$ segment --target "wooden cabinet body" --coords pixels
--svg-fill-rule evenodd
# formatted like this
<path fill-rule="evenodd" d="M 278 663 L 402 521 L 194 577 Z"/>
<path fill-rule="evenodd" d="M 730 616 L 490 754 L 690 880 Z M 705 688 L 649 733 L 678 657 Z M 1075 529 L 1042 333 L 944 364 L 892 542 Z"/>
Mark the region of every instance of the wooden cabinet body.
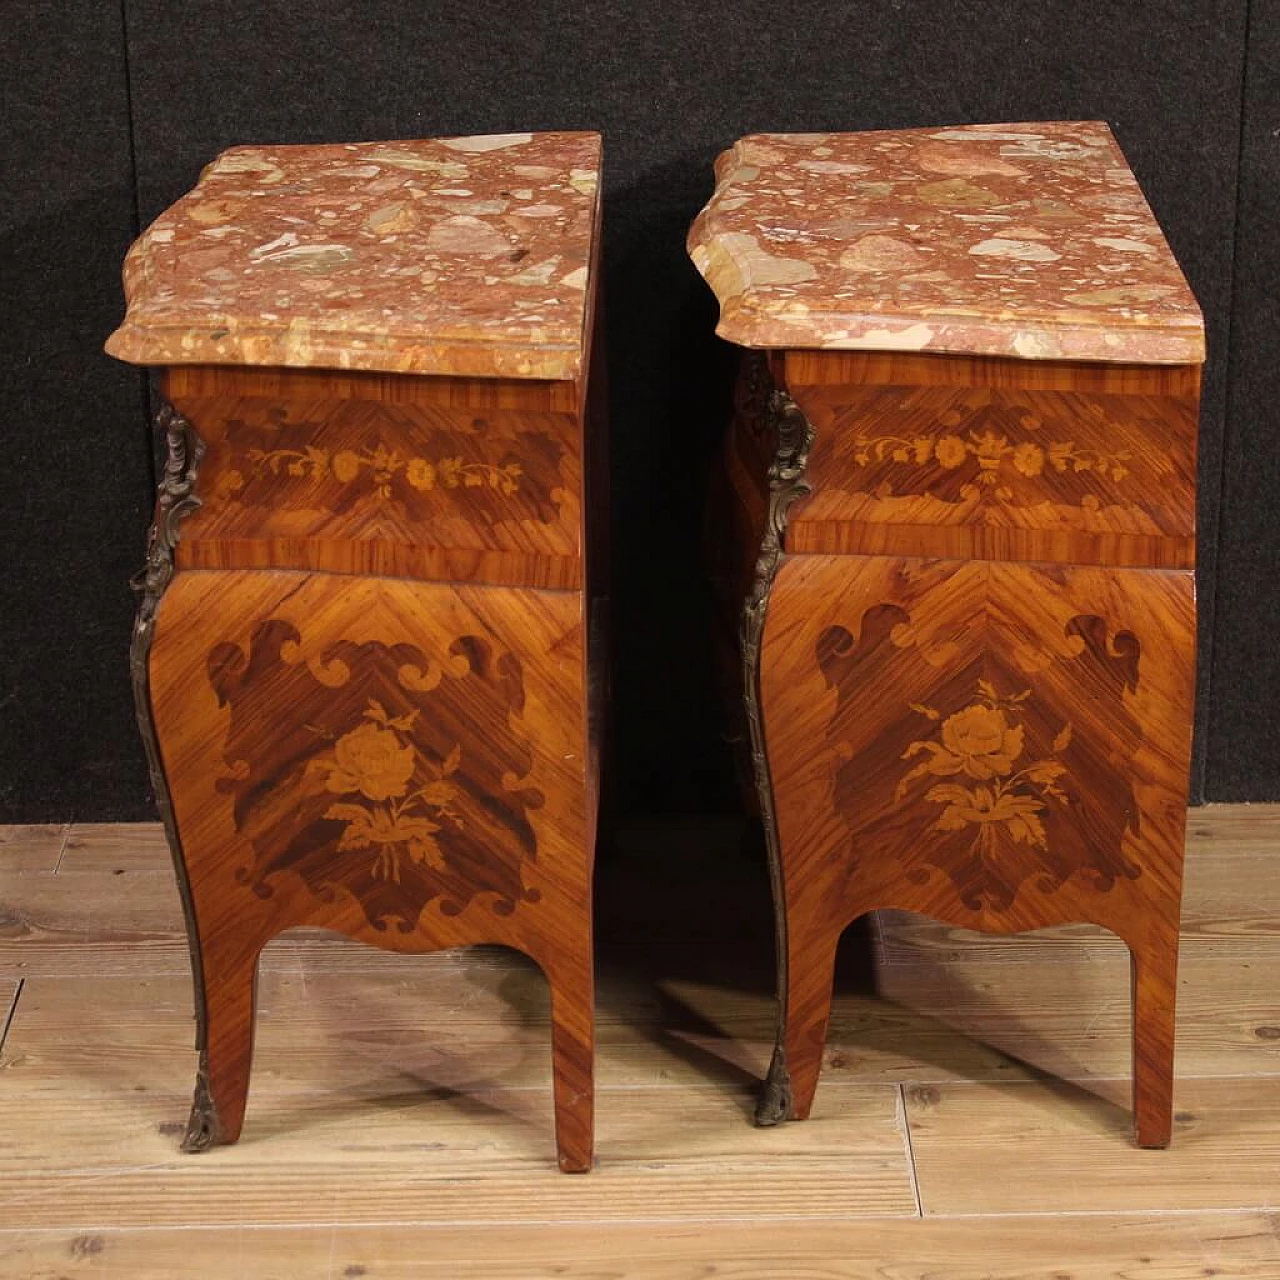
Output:
<path fill-rule="evenodd" d="M 1170 1141 L 1178 925 L 1195 681 L 1195 441 L 1200 375 L 1198 362 L 1081 361 L 939 351 L 821 350 L 796 346 L 746 356 L 718 492 L 718 578 L 741 609 L 742 686 L 777 903 L 781 1014 L 778 1046 L 757 1117 L 762 1124 L 809 1115 L 827 1028 L 836 942 L 850 921 L 873 909 L 915 910 L 955 926 L 1004 934 L 1079 921 L 1105 926 L 1126 941 L 1133 955 L 1135 1125 L 1142 1146 Z M 989 146 L 953 157 L 952 172 L 999 168 Z M 702 247 L 725 235 L 713 218 L 693 238 Z"/>
<path fill-rule="evenodd" d="M 583 299 L 580 358 L 560 378 L 208 363 L 164 364 L 159 378 L 167 452 L 133 652 L 139 715 L 184 891 L 195 974 L 201 1069 L 186 1148 L 237 1140 L 243 1119 L 252 1052 L 255 972 L 262 946 L 287 928 L 320 926 L 395 952 L 420 952 L 469 944 L 505 944 L 532 956 L 550 980 L 557 1141 L 561 1168 L 575 1172 L 591 1166 L 593 1110 L 592 868 L 598 796 L 604 576 L 598 436 L 592 275 Z"/>

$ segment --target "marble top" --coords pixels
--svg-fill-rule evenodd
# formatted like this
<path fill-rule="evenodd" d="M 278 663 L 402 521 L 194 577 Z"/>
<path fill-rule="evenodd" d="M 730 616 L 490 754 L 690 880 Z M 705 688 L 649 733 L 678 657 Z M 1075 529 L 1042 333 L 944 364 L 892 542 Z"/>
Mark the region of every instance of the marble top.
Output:
<path fill-rule="evenodd" d="M 687 248 L 721 302 L 720 336 L 746 347 L 932 351 L 1042 359 L 1155 363 L 1197 363 L 1204 360 L 1203 320 L 1198 306 L 1108 126 L 1096 121 L 950 127 L 849 134 L 764 134 L 745 137 L 716 161 L 716 192 L 691 228 Z"/>
<path fill-rule="evenodd" d="M 119 359 L 148 366 L 199 363 L 323 368 L 489 377 L 572 380 L 581 370 L 598 199 L 600 137 L 593 133 L 567 131 L 308 146 L 242 146 L 225 151 L 204 170 L 196 187 L 158 218 L 131 248 L 123 268 L 128 314 L 105 348 Z"/>

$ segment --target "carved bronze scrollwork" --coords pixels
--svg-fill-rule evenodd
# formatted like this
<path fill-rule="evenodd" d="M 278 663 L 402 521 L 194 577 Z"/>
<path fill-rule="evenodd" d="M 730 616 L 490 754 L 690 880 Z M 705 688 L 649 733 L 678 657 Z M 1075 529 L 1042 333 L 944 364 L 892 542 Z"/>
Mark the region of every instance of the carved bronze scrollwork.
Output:
<path fill-rule="evenodd" d="M 206 1049 L 206 1011 L 203 972 L 186 870 L 156 736 L 150 701 L 149 663 L 157 606 L 174 573 L 174 552 L 179 541 L 181 521 L 202 504 L 195 492 L 199 467 L 206 449 L 192 425 L 173 407 L 164 403 L 156 414 L 156 431 L 164 437 L 165 457 L 158 485 L 154 518 L 148 533 L 145 565 L 131 583 L 140 596 L 130 649 L 131 680 L 138 726 L 144 747 L 151 785 L 166 832 L 184 908 L 195 992 L 196 1048 L 202 1057 L 191 1115 L 182 1146 L 185 1151 L 204 1151 L 216 1141 L 218 1122 L 207 1085 Z"/>
<path fill-rule="evenodd" d="M 760 696 L 760 655 L 770 593 L 782 559 L 787 518 L 794 502 L 812 491 L 806 477 L 807 460 L 815 438 L 815 430 L 789 395 L 776 387 L 767 395 L 765 411 L 768 430 L 776 440 L 776 452 L 768 473 L 769 498 L 764 528 L 751 589 L 744 604 L 740 633 L 744 694 L 750 738 L 751 760 L 756 782 L 775 905 L 777 957 L 780 1011 L 778 1039 L 755 1115 L 756 1125 L 771 1126 L 788 1119 L 793 1105 L 782 1035 L 785 1019 L 787 947 L 779 842 L 771 776 L 765 747 Z"/>
<path fill-rule="evenodd" d="M 156 606 L 172 576 L 174 568 L 174 552 L 180 537 L 179 527 L 182 519 L 202 504 L 194 492 L 199 466 L 206 448 L 189 422 L 170 405 L 164 404 L 157 413 L 156 430 L 164 436 L 165 460 L 158 488 L 155 516 L 148 535 L 145 567 L 132 583 L 141 596 L 135 631 L 135 642 L 139 628 L 150 629 Z"/>

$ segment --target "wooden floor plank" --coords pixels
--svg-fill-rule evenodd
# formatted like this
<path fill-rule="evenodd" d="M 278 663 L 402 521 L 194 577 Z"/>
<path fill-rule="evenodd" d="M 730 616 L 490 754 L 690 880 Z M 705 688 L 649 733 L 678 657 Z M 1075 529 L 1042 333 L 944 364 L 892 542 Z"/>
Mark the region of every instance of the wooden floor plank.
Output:
<path fill-rule="evenodd" d="M 0 976 L 24 977 L 46 973 L 180 972 L 190 966 L 178 891 L 172 875 L 136 874 L 87 873 L 9 875 L 0 884 Z"/>
<path fill-rule="evenodd" d="M 548 1000 L 545 982 L 536 970 L 516 962 L 509 969 L 443 964 L 440 957 L 423 957 L 416 975 L 393 978 L 382 972 L 291 974 L 268 970 L 262 975 L 252 1094 L 358 1087 L 392 1093 L 443 1086 L 471 1090 L 499 1087 L 547 1087 L 550 1081 Z M 153 978 L 28 978 L 21 1013 L 0 1058 L 0 1092 L 84 1097 L 106 1092 L 185 1092 L 194 1077 L 192 994 L 188 977 L 161 974 Z M 762 1076 L 772 1046 L 773 1002 L 761 995 L 745 1038 L 717 1025 L 667 1025 L 656 1000 L 637 997 L 631 1018 L 601 1005 L 598 1027 L 598 1078 L 602 1084 L 662 1086 L 677 1083 L 748 1087 Z"/>
<path fill-rule="evenodd" d="M 899 1010 L 899 1022 L 906 1033 L 905 1051 L 917 1065 L 904 1064 L 903 1079 L 928 1080 L 1013 1077 L 1032 1071 L 1069 1079 L 1128 1076 L 1130 1068 L 1131 998 L 1128 956 L 1091 957 L 1066 955 L 1058 963 L 1021 965 L 958 963 L 885 966 L 879 974 L 879 993 L 886 1004 Z M 1216 952 L 1188 948 L 1181 958 L 1178 983 L 1177 1070 L 1180 1076 L 1249 1075 L 1280 1076 L 1280 946 L 1274 954 L 1246 960 L 1229 959 Z"/>
<path fill-rule="evenodd" d="M 65 848 L 58 870 L 62 872 L 84 872 L 89 871 L 115 873 L 149 871 L 173 874 L 171 857 L 163 826 L 160 822 L 140 823 L 75 823 L 69 829 Z"/>
<path fill-rule="evenodd" d="M 770 1280 L 802 1276 L 817 1280 L 1150 1280 L 1274 1280 L 1280 1272 L 1280 1241 L 1273 1216 L 1257 1214 L 1191 1214 L 1169 1216 L 898 1221 L 720 1223 L 714 1226 L 649 1224 L 464 1227 L 429 1227 L 411 1224 L 372 1227 L 236 1228 L 203 1230 L 0 1232 L 0 1280 L 87 1276 L 134 1280 L 167 1280 L 197 1271 L 206 1280 L 357 1280 L 398 1280 L 482 1276 L 492 1280 L 711 1280 Z"/>
<path fill-rule="evenodd" d="M 546 983 L 528 961 L 496 948 L 403 958 L 310 932 L 275 941 L 264 956 L 258 1062 L 243 1143 L 196 1158 L 177 1152 L 194 1070 L 190 977 L 178 899 L 158 826 L 73 828 L 59 854 L 0 864 L 0 1014 L 23 986 L 0 1057 L 0 1276 L 176 1275 L 209 1239 L 203 1274 L 290 1276 L 698 1277 L 714 1275 L 1027 1280 L 1189 1280 L 1196 1275 L 1280 1278 L 1274 1205 L 1280 1160 L 1280 807 L 1193 812 L 1180 983 L 1178 1119 L 1170 1152 L 1137 1152 L 1128 1134 L 1128 957 L 1118 943 L 1083 928 L 1023 939 L 974 938 L 914 921 L 881 920 L 880 934 L 851 935 L 842 962 L 823 1081 L 811 1121 L 760 1131 L 748 1123 L 754 1086 L 768 1059 L 775 1012 L 768 920 L 755 917 L 732 946 L 670 917 L 654 937 L 630 936 L 646 917 L 638 899 L 602 938 L 598 970 L 600 1167 L 587 1178 L 566 1178 L 553 1167 Z M 872 991 L 869 942 L 886 953 Z"/>
<path fill-rule="evenodd" d="M 1179 1080 L 1175 1093 L 1176 1112 L 1172 1147 L 1164 1151 L 1139 1150 L 1131 1142 L 1127 1081 L 1095 1081 L 1083 1086 L 1060 1082 L 953 1083 L 909 1086 L 905 1092 L 913 1155 L 925 1215 L 1165 1211 L 1170 1210 L 1271 1209 L 1280 1186 L 1280 1090 L 1271 1078 Z M 822 1091 L 813 1116 L 820 1117 Z"/>
<path fill-rule="evenodd" d="M 553 1160 L 550 1091 L 539 1089 L 460 1094 L 447 1088 L 370 1097 L 356 1092 L 265 1096 L 251 1109 L 241 1143 L 192 1157 L 179 1154 L 175 1099 L 147 1094 L 98 1098 L 89 1108 L 79 1099 L 0 1096 L 0 1221 L 11 1227 L 164 1226 L 333 1221 L 501 1222 L 687 1220 L 915 1215 L 916 1209 L 896 1087 L 847 1085 L 832 1091 L 827 1123 L 756 1130 L 749 1121 L 751 1094 L 723 1089 L 603 1090 L 598 1099 L 598 1167 L 587 1177 L 560 1175 Z"/>
<path fill-rule="evenodd" d="M 55 871 L 70 829 L 64 824 L 44 824 L 40 825 L 16 825 L 0 826 L 0 886 L 7 875 L 30 872 L 50 872 Z"/>
<path fill-rule="evenodd" d="M 1234 853 L 1274 853 L 1280 846 L 1280 804 L 1214 804 L 1188 809 L 1187 842 L 1191 850 L 1223 854 Z"/>
<path fill-rule="evenodd" d="M 266 969 L 260 983 L 254 1093 L 358 1086 L 369 1089 L 535 1087 L 549 1083 L 549 1007 L 545 979 L 515 953 L 465 953 L 415 958 L 384 970 Z M 1013 976 L 1008 965 L 939 964 L 897 965 L 882 971 L 880 996 L 844 991 L 835 999 L 823 1081 L 914 1082 L 1032 1078 L 1044 1074 L 1071 1079 L 1124 1076 L 1129 1070 L 1129 990 L 1127 961 L 1117 958 L 1025 966 Z M 189 976 L 37 978 L 26 980 L 21 1008 L 0 1057 L 0 1085 L 7 1090 L 75 1096 L 125 1091 L 183 1092 L 194 1076 L 192 994 Z M 770 992 L 674 976 L 654 981 L 619 968 L 617 962 L 601 966 L 598 985 L 598 1078 L 603 1085 L 748 1084 L 763 1075 L 772 1044 L 776 1008 Z M 1280 1074 L 1280 958 L 1238 963 L 1192 952 L 1181 965 L 1177 1071 L 1183 1076 Z"/>

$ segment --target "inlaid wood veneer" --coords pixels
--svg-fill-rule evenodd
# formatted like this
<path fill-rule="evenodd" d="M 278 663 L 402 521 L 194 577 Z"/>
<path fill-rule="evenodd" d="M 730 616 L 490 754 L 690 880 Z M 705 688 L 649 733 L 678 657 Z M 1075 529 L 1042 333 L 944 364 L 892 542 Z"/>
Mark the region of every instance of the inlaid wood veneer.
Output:
<path fill-rule="evenodd" d="M 593 1051 L 591 882 L 597 808 L 605 584 L 598 326 L 599 138 L 564 132 L 308 147 L 237 147 L 213 161 L 195 188 L 147 229 L 126 260 L 127 315 L 107 350 L 158 370 L 165 458 L 132 652 L 139 717 L 186 907 L 195 982 L 200 1069 L 186 1149 L 238 1139 L 250 1076 L 257 958 L 268 940 L 292 926 L 322 926 L 391 951 L 416 952 L 481 943 L 507 944 L 532 956 L 551 984 L 556 1134 L 561 1168 L 580 1172 L 592 1164 Z"/>
<path fill-rule="evenodd" d="M 876 908 L 912 909 L 953 925 L 1003 934 L 1081 920 L 1113 929 L 1133 954 L 1134 1124 L 1143 1147 L 1170 1141 L 1178 929 L 1194 690 L 1196 432 L 1204 331 L 1198 308 L 1108 128 L 1091 122 L 745 138 L 719 160 L 717 190 L 689 234 L 690 253 L 721 301 L 720 334 L 749 350 L 715 490 L 713 556 L 722 597 L 740 612 L 741 693 L 774 881 L 780 978 L 780 1035 L 756 1119 L 764 1124 L 809 1116 L 818 1079 L 838 937 L 853 919 Z"/>

